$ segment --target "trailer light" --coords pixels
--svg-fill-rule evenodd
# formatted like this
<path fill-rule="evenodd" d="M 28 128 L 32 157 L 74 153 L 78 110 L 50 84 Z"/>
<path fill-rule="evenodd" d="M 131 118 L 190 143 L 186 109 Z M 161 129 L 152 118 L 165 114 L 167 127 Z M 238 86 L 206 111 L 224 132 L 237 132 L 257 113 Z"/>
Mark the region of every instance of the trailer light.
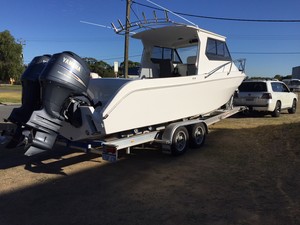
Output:
<path fill-rule="evenodd" d="M 117 150 L 115 147 L 105 147 L 105 152 L 108 153 L 115 154 Z"/>

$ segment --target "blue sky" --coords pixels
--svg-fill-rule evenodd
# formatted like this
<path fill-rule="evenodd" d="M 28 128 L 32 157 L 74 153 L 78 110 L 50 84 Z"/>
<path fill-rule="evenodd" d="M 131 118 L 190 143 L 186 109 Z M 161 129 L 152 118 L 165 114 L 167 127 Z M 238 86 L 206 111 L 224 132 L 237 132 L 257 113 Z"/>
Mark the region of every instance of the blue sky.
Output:
<path fill-rule="evenodd" d="M 46 1 L 34 0 L 1 0 L 0 17 L 0 31 L 9 30 L 14 37 L 24 43 L 24 62 L 29 63 L 36 55 L 51 54 L 63 51 L 72 51 L 83 57 L 92 57 L 98 60 L 103 60 L 111 64 L 115 61 L 123 62 L 124 37 L 115 34 L 112 30 L 82 23 L 81 20 L 109 26 L 111 22 L 117 23 L 118 18 L 124 22 L 126 0 L 50 0 Z M 227 42 L 233 58 L 246 58 L 246 72 L 248 76 L 266 76 L 273 77 L 277 74 L 284 75 L 291 75 L 292 67 L 300 66 L 300 23 L 268 23 L 227 21 L 185 17 L 202 28 L 218 33 L 227 37 Z M 215 17 L 269 20 L 300 20 L 300 0 L 278 0 L 274 1 L 266 0 L 253 0 L 249 1 L 241 0 L 190 0 L 186 1 L 178 0 L 154 0 L 154 2 L 176 12 Z M 142 51 L 142 47 L 139 41 L 131 39 L 129 56 L 132 61 L 139 61 Z M 135 14 L 141 17 L 142 11 L 151 19 L 153 10 L 139 5 L 132 4 L 131 20 L 137 20 Z M 139 3 L 152 5 L 145 0 L 134 0 Z M 169 16 L 177 22 L 185 22 L 178 18 Z M 161 11 L 156 14 L 162 15 Z"/>

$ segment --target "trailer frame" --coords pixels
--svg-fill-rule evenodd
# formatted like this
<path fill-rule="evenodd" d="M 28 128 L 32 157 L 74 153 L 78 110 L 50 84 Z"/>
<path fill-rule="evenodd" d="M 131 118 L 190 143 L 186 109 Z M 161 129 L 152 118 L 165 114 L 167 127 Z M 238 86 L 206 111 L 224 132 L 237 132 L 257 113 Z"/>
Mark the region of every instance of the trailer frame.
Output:
<path fill-rule="evenodd" d="M 130 154 L 131 148 L 137 146 L 148 143 L 153 144 L 151 143 L 161 144 L 162 148 L 162 152 L 168 154 L 179 155 L 185 153 L 185 152 L 189 146 L 187 143 L 186 149 L 182 149 L 184 150 L 175 152 L 172 146 L 174 141 L 174 135 L 178 129 L 187 130 L 191 130 L 189 128 L 197 124 L 203 124 L 205 128 L 204 136 L 203 139 L 203 143 L 198 143 L 197 148 L 204 144 L 205 137 L 208 133 L 208 128 L 209 126 L 229 117 L 242 111 L 246 109 L 246 107 L 240 106 L 238 107 L 232 107 L 229 109 L 220 109 L 213 112 L 204 116 L 200 115 L 191 119 L 185 119 L 181 121 L 173 122 L 170 123 L 165 126 L 157 127 L 156 130 L 140 133 L 128 135 L 125 137 L 118 138 L 113 140 L 105 141 L 97 141 L 92 144 L 88 144 L 87 151 L 92 152 L 100 153 L 102 155 L 102 159 L 107 161 L 114 162 L 118 160 L 118 151 L 124 149 L 126 150 L 126 154 Z M 189 141 L 188 139 L 182 141 Z"/>

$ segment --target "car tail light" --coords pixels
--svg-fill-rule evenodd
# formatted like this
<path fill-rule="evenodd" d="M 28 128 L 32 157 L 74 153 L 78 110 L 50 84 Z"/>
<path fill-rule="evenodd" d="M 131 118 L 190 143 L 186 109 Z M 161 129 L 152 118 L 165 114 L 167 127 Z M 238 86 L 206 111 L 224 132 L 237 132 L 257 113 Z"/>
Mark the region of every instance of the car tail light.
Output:
<path fill-rule="evenodd" d="M 271 93 L 265 93 L 262 95 L 262 99 L 272 99 L 272 97 Z"/>

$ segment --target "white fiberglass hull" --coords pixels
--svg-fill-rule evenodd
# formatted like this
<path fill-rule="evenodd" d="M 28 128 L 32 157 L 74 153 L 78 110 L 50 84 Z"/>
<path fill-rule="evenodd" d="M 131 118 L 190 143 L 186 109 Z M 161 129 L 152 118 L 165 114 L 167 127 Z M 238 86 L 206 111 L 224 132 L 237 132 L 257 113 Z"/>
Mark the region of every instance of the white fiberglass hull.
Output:
<path fill-rule="evenodd" d="M 244 74 L 238 73 L 234 76 L 231 74 L 216 78 L 205 78 L 202 76 L 191 76 L 175 78 L 161 79 L 154 79 L 134 80 L 125 84 L 105 107 L 101 110 L 96 110 L 95 113 L 99 113 L 101 119 L 98 123 L 104 130 L 104 134 L 109 134 L 132 129 L 164 123 L 201 114 L 205 114 L 217 109 L 227 102 L 244 78 Z"/>
<path fill-rule="evenodd" d="M 244 78 L 244 74 L 240 72 L 233 72 L 229 75 L 226 73 L 214 74 L 214 76 L 206 78 L 198 75 L 163 79 L 140 79 L 136 80 L 114 79 L 107 79 L 103 78 L 91 80 L 89 90 L 94 94 L 93 98 L 102 101 L 104 105 L 95 109 L 95 110 L 90 107 L 82 109 L 83 118 L 91 118 L 96 129 L 94 132 L 98 138 L 111 134 L 138 128 L 162 124 L 198 115 L 204 115 L 217 109 L 226 103 L 231 97 Z M 89 138 L 93 138 L 93 130 L 90 129 L 90 122 L 86 121 L 81 128 L 75 128 L 66 122 L 60 132 L 62 135 L 72 140 L 77 140 Z M 106 86 L 106 91 L 100 90 Z M 112 91 L 115 93 L 109 96 Z"/>

